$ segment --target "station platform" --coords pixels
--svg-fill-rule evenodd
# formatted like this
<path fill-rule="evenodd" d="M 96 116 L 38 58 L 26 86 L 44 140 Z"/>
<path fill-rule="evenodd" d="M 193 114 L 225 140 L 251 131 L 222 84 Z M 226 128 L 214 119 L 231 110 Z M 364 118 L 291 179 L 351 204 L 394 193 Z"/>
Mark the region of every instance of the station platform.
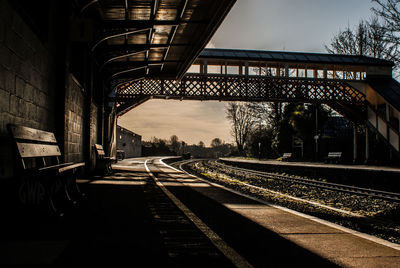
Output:
<path fill-rule="evenodd" d="M 72 213 L 60 221 L 49 221 L 44 219 L 26 218 L 14 211 L 2 211 L 8 216 L 3 218 L 6 225 L 1 230 L 1 250 L 0 267 L 82 267 L 86 266 L 109 267 L 295 267 L 397 267 L 400 262 L 400 246 L 391 244 L 386 245 L 363 237 L 353 232 L 330 225 L 312 217 L 308 217 L 264 203 L 208 183 L 166 166 L 157 158 L 126 159 L 113 166 L 114 171 L 111 175 L 91 177 L 79 181 L 80 187 L 86 194 L 86 200 Z"/>
<path fill-rule="evenodd" d="M 160 190 L 149 176 L 143 165 L 144 160 L 133 161 L 136 165 L 134 170 L 115 167 L 111 175 L 93 177 L 79 180 L 79 187 L 86 197 L 82 202 L 62 219 L 49 218 L 23 214 L 7 205 L 6 200 L 2 204 L 2 227 L 0 231 L 0 267 L 158 267 L 234 267 L 209 241 Z"/>
<path fill-rule="evenodd" d="M 400 191 L 399 183 L 400 177 L 400 167 L 392 167 L 365 165 L 335 164 L 315 162 L 304 162 L 288 161 L 268 160 L 246 159 L 233 157 L 231 158 L 220 158 L 219 160 L 223 163 L 240 167 L 275 173 L 282 173 L 319 179 L 320 178 L 326 179 L 327 181 L 346 184 L 363 187 L 377 189 L 390 192 L 395 191 Z"/>
<path fill-rule="evenodd" d="M 287 166 L 297 166 L 317 168 L 328 169 L 356 170 L 360 171 L 377 172 L 381 172 L 394 173 L 400 175 L 400 167 L 389 167 L 383 166 L 365 165 L 333 164 L 329 163 L 313 162 L 282 161 L 274 160 L 261 160 L 253 159 L 231 158 L 220 158 L 221 161 L 226 161 L 247 163 L 251 163 L 264 165 Z"/>

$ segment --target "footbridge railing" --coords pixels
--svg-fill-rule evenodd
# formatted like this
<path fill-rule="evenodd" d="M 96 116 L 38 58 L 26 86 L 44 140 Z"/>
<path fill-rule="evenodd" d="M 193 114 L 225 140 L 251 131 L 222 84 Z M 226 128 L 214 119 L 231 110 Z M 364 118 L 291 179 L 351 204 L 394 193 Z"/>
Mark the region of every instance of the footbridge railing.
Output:
<path fill-rule="evenodd" d="M 324 103 L 339 103 L 351 105 L 364 105 L 365 101 L 364 94 L 355 89 L 347 83 L 341 80 L 333 80 L 309 78 L 272 77 L 262 76 L 222 75 L 214 74 L 186 74 L 181 80 L 155 79 L 146 79 L 121 85 L 117 91 L 116 98 L 116 102 L 124 102 L 139 97 L 174 99 L 212 100 L 229 101 L 266 101 Z"/>

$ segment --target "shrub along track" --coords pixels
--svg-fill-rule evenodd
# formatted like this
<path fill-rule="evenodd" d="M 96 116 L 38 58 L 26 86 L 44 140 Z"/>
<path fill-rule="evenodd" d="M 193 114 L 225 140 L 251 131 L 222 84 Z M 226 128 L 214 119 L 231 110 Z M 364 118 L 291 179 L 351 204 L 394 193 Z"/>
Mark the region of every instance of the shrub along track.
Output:
<path fill-rule="evenodd" d="M 326 187 L 322 188 L 318 185 L 313 185 L 312 182 L 319 182 L 315 180 L 307 181 L 310 179 L 290 176 L 283 174 L 271 174 L 267 175 L 261 172 L 255 172 L 226 165 L 210 160 L 201 160 L 197 161 L 184 161 L 179 163 L 175 163 L 175 166 L 180 166 L 185 170 L 204 179 L 252 196 L 270 203 L 282 206 L 338 224 L 362 232 L 366 233 L 400 244 L 400 203 L 389 199 L 392 197 L 384 199 L 365 193 L 361 194 Z M 294 180 L 288 178 L 298 179 L 298 181 Z"/>

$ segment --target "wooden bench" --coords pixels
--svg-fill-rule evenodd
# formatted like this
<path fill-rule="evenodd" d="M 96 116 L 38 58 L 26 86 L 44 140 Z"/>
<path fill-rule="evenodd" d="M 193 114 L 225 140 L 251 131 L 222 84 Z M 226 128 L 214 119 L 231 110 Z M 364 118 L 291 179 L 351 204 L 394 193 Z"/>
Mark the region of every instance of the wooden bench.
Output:
<path fill-rule="evenodd" d="M 281 156 L 282 161 L 289 161 L 292 157 L 292 153 L 284 153 L 282 157 Z"/>
<path fill-rule="evenodd" d="M 108 174 L 112 172 L 112 168 L 111 166 L 112 162 L 116 160 L 116 158 L 114 157 L 110 157 L 106 156 L 105 152 L 102 145 L 98 144 L 96 144 L 95 143 L 94 148 L 96 155 L 96 169 L 101 172 L 107 174 Z"/>
<path fill-rule="evenodd" d="M 325 157 L 325 162 L 328 163 L 339 163 L 341 159 L 342 156 L 342 152 L 329 152 L 326 158 Z"/>
<path fill-rule="evenodd" d="M 54 133 L 49 132 L 27 127 L 10 124 L 7 126 L 11 136 L 15 142 L 17 155 L 21 169 L 17 170 L 17 177 L 21 179 L 18 192 L 20 202 L 28 207 L 49 210 L 59 216 L 63 215 L 67 206 L 76 205 L 77 201 L 82 195 L 76 182 L 77 171 L 83 167 L 86 163 L 64 163 L 60 160 L 61 153 L 55 137 Z"/>

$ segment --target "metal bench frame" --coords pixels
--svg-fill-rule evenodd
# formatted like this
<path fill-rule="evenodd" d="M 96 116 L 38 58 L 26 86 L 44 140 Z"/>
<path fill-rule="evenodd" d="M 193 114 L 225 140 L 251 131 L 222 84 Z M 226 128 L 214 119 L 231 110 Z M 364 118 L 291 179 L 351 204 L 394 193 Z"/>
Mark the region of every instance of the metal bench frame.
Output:
<path fill-rule="evenodd" d="M 284 161 L 289 161 L 292 157 L 292 153 L 284 153 L 281 158 L 283 162 Z"/>
<path fill-rule="evenodd" d="M 329 152 L 326 158 L 326 162 L 328 163 L 330 162 L 335 163 L 339 163 L 340 160 L 342 156 L 342 152 Z"/>

